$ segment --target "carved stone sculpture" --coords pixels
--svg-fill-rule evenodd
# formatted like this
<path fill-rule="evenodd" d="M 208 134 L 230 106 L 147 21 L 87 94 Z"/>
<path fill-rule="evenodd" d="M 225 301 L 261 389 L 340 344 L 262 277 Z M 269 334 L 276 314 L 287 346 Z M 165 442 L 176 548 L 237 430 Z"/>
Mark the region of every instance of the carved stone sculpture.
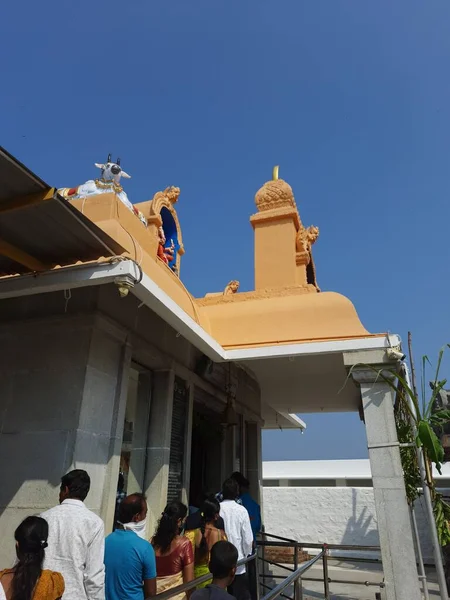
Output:
<path fill-rule="evenodd" d="M 269 181 L 258 190 L 255 196 L 255 202 L 259 211 L 264 211 L 282 208 L 296 208 L 296 205 L 292 188 L 288 183 L 281 179 Z"/>
<path fill-rule="evenodd" d="M 225 288 L 223 294 L 224 296 L 229 295 L 235 294 L 238 291 L 240 283 L 236 280 L 231 280 Z"/>
<path fill-rule="evenodd" d="M 161 225 L 158 229 L 159 240 L 158 251 L 158 256 L 164 263 L 168 265 L 172 261 L 174 257 L 175 248 L 173 240 L 170 247 L 165 247 L 166 239 L 163 227 Z"/>
<path fill-rule="evenodd" d="M 297 235 L 296 244 L 297 248 L 297 252 L 304 252 L 311 253 L 311 249 L 312 245 L 316 242 L 319 236 L 319 228 L 315 226 L 311 226 L 307 228 L 301 228 Z"/>
<path fill-rule="evenodd" d="M 95 166 L 101 170 L 101 179 L 89 180 L 83 184 L 72 188 L 61 188 L 57 191 L 61 196 L 68 200 L 84 198 L 95 195 L 113 192 L 118 196 L 122 203 L 138 217 L 145 226 L 147 226 L 147 219 L 130 201 L 120 182 L 121 178 L 132 178 L 120 167 L 120 159 L 118 158 L 116 162 L 112 162 L 111 157 L 109 153 L 107 163 L 95 163 Z"/>

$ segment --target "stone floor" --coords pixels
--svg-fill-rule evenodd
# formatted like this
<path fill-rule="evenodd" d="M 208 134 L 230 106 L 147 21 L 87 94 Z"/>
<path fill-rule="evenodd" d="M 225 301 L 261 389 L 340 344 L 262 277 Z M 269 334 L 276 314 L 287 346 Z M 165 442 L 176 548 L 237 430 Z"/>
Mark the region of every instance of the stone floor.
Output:
<path fill-rule="evenodd" d="M 331 600 L 376 600 L 376 594 L 381 592 L 381 600 L 385 598 L 383 589 L 379 585 L 383 579 L 381 564 L 377 563 L 330 559 L 328 568 L 331 581 L 329 585 Z M 316 600 L 324 597 L 324 591 L 322 563 L 317 563 L 308 571 L 303 580 L 303 600 Z M 428 585 L 430 600 L 436 600 L 440 598 L 434 569 L 427 569 Z M 289 573 L 278 567 L 272 567 L 270 571 L 272 575 L 288 575 Z M 269 576 L 265 582 L 272 587 L 281 582 L 281 579 L 273 579 Z M 284 592 L 286 596 L 292 597 L 294 592 L 291 588 Z"/>

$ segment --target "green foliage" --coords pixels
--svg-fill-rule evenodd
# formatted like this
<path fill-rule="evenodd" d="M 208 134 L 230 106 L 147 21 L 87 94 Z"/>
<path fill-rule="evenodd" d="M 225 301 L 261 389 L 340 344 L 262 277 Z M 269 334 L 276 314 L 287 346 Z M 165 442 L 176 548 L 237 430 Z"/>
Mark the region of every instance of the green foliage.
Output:
<path fill-rule="evenodd" d="M 419 496 L 419 489 L 421 486 L 421 481 L 417 458 L 417 454 L 415 444 L 415 438 L 411 424 L 409 412 L 405 410 L 404 403 L 400 400 L 397 404 L 395 412 L 395 417 L 397 430 L 398 440 L 400 444 L 412 444 L 409 446 L 400 446 L 400 453 L 404 476 L 405 485 L 408 503 L 412 505 Z"/>
<path fill-rule="evenodd" d="M 417 429 L 418 433 L 416 438 L 416 442 L 418 447 L 422 446 L 429 460 L 436 465 L 438 471 L 442 476 L 441 466 L 444 460 L 444 450 L 440 441 L 436 435 L 428 421 L 422 419 L 417 422 Z"/>
<path fill-rule="evenodd" d="M 450 505 L 442 499 L 442 495 L 436 492 L 433 504 L 433 509 L 437 530 L 439 541 L 442 547 L 450 544 Z"/>

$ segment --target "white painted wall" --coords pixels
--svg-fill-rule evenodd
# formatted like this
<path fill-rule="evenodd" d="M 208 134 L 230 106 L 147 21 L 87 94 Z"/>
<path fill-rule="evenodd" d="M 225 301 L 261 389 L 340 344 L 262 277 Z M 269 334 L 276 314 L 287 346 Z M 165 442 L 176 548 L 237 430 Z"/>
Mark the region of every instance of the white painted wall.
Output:
<path fill-rule="evenodd" d="M 263 498 L 264 524 L 266 532 L 303 542 L 375 546 L 379 544 L 378 531 L 373 492 L 373 488 L 335 487 L 263 487 Z M 432 552 L 422 500 L 417 500 L 417 517 L 424 558 L 427 562 L 432 562 Z"/>

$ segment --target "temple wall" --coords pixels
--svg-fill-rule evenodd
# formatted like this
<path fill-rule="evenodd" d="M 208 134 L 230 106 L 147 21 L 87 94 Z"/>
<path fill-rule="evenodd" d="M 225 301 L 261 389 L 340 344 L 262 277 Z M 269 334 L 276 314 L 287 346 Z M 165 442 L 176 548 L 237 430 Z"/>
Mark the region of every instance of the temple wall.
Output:
<path fill-rule="evenodd" d="M 186 432 L 183 471 L 183 500 L 187 501 L 190 469 L 190 443 L 192 431 L 192 409 L 195 389 L 206 392 L 215 403 L 215 410 L 223 411 L 226 399 L 225 388 L 228 372 L 223 365 L 215 365 L 210 374 L 198 370 L 203 355 L 147 307 L 140 307 L 133 295 L 121 300 L 115 286 L 100 288 L 74 289 L 69 299 L 61 292 L 2 301 L 0 313 L 0 346 L 3 350 L 0 362 L 0 471 L 3 477 L 0 492 L 0 535 L 5 542 L 0 549 L 0 564 L 8 566 L 14 558 L 13 531 L 25 516 L 39 513 L 57 504 L 61 475 L 73 468 L 84 468 L 90 473 L 92 485 L 86 504 L 105 520 L 107 532 L 112 526 L 124 426 L 130 369 L 140 369 L 148 384 L 137 397 L 138 414 L 132 451 L 133 473 L 133 490 L 142 489 L 147 493 L 150 511 L 149 535 L 167 500 L 172 424 L 172 408 L 175 380 L 184 381 L 189 391 L 186 397 Z M 243 421 L 257 423 L 260 416 L 259 387 L 247 372 L 234 366 L 232 372 L 237 392 L 236 409 Z M 222 456 L 236 456 L 236 435 L 225 439 L 221 448 Z M 226 469 L 235 465 L 219 459 L 220 479 L 229 474 Z M 261 466 L 255 462 L 256 448 L 250 459 L 253 480 Z"/>
<path fill-rule="evenodd" d="M 5 351 L 0 364 L 0 416 L 1 420 L 0 447 L 0 470 L 2 474 L 2 485 L 0 491 L 0 535 L 12 545 L 14 529 L 25 516 L 39 513 L 57 503 L 61 475 L 72 468 L 85 468 L 90 473 L 92 485 L 87 504 L 96 512 L 106 516 L 106 507 L 115 494 L 115 486 L 110 489 L 108 474 L 112 457 L 112 441 L 117 435 L 117 404 L 120 399 L 120 382 L 123 358 L 116 341 L 94 327 L 90 317 L 78 317 L 73 319 L 53 318 L 23 322 L 18 321 L 0 325 L 0 345 Z M 0 561 L 5 565 L 12 549 L 5 542 L 0 551 Z"/>
<path fill-rule="evenodd" d="M 366 487 L 267 487 L 263 487 L 264 509 L 264 525 L 267 532 L 303 542 L 374 546 L 379 545 L 378 526 L 375 508 L 373 489 Z M 424 560 L 433 563 L 433 554 L 423 502 L 419 500 L 416 504 L 416 513 Z M 374 557 L 375 553 L 359 551 L 353 555 L 364 557 Z M 342 551 L 335 551 L 336 554 L 343 555 Z"/>

